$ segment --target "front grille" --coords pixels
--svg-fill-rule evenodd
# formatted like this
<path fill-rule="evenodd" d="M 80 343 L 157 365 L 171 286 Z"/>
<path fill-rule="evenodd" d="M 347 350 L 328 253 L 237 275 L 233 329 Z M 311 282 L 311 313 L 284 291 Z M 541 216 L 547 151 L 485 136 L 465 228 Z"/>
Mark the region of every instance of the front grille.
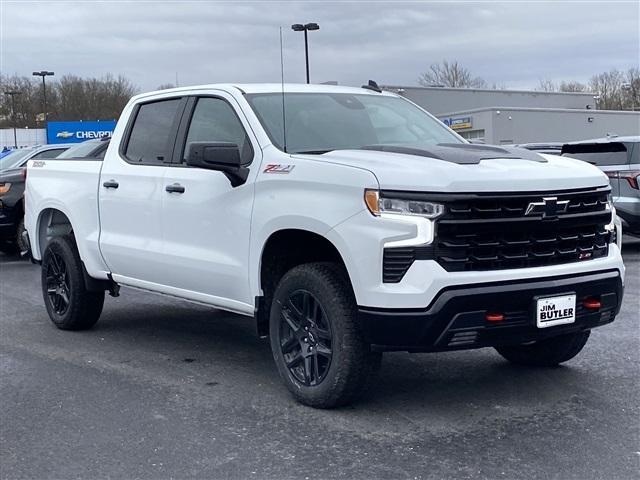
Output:
<path fill-rule="evenodd" d="M 446 212 L 436 223 L 436 235 L 434 245 L 427 247 L 406 247 L 385 249 L 383 261 L 383 282 L 398 283 L 415 260 L 434 259 L 447 271 L 481 271 L 520 268 L 562 264 L 599 258 L 607 255 L 611 233 L 604 228 L 611 221 L 611 212 L 608 208 L 608 186 L 597 189 L 559 193 L 495 194 L 471 194 L 422 196 L 445 204 Z M 415 199 L 417 194 L 408 194 Z"/>

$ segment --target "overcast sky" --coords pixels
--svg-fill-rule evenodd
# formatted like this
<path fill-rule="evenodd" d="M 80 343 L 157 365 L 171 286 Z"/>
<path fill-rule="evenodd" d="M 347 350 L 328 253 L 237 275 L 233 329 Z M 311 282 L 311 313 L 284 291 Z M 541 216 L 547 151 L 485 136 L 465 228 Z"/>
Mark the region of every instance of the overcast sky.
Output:
<path fill-rule="evenodd" d="M 280 78 L 279 27 L 283 26 L 285 78 L 288 82 L 304 82 L 303 34 L 290 31 L 291 23 L 318 22 L 321 29 L 309 34 L 312 82 L 335 80 L 341 84 L 360 85 L 373 78 L 382 84 L 416 85 L 418 75 L 432 63 L 445 59 L 456 59 L 490 84 L 495 82 L 513 88 L 535 88 L 541 79 L 586 81 L 591 75 L 614 68 L 623 69 L 638 65 L 640 56 L 640 1 L 562 2 L 487 2 L 236 2 L 193 1 L 153 2 L 90 1 L 78 2 L 37 2 L 0 0 L 1 36 L 0 68 L 3 74 L 30 75 L 33 70 L 45 69 L 83 76 L 101 76 L 108 73 L 125 75 L 142 90 L 154 89 L 160 84 L 175 83 L 177 72 L 180 85 L 225 82 L 278 82 Z"/>

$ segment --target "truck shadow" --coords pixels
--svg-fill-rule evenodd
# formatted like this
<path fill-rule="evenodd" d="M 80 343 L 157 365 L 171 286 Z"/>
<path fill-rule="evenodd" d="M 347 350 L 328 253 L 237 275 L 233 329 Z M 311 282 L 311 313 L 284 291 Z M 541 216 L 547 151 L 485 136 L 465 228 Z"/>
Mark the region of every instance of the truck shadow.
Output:
<path fill-rule="evenodd" d="M 577 360 L 567 366 L 551 369 L 532 369 L 512 366 L 491 349 L 430 354 L 385 353 L 382 368 L 372 387 L 363 399 L 355 405 L 332 411 L 309 410 L 295 403 L 278 377 L 267 339 L 256 338 L 252 319 L 197 306 L 178 303 L 158 297 L 160 304 L 125 302 L 119 299 L 108 305 L 93 333 L 124 344 L 124 350 L 136 349 L 143 359 L 159 355 L 168 356 L 173 363 L 186 362 L 185 368 L 203 385 L 215 384 L 244 390 L 254 405 L 262 401 L 253 395 L 266 395 L 263 402 L 272 404 L 274 400 L 299 412 L 321 417 L 339 417 L 346 421 L 367 422 L 367 412 L 389 413 L 402 416 L 409 423 L 419 418 L 439 418 L 442 422 L 464 417 L 468 421 L 515 408 L 521 411 L 533 410 L 543 403 L 568 400 L 572 393 L 564 386 L 582 382 L 597 371 L 576 366 Z"/>

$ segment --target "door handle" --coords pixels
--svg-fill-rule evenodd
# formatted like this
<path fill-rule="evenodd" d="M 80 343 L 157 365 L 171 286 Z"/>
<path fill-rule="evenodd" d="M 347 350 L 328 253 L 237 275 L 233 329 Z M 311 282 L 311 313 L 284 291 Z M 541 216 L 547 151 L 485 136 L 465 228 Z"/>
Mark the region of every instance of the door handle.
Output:
<path fill-rule="evenodd" d="M 167 185 L 165 188 L 166 191 L 170 193 L 179 193 L 181 194 L 185 192 L 185 187 L 179 184 L 176 183 L 171 185 Z"/>
<path fill-rule="evenodd" d="M 119 187 L 119 183 L 112 179 L 113 180 L 106 181 L 103 183 L 103 187 L 108 188 L 116 189 Z"/>

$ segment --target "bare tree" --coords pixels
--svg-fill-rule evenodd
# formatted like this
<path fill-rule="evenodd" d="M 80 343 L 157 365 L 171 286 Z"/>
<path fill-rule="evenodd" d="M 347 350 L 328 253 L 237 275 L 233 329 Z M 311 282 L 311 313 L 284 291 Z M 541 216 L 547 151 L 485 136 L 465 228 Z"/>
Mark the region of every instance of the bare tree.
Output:
<path fill-rule="evenodd" d="M 439 86 L 459 88 L 482 88 L 487 86 L 485 80 L 479 77 L 474 77 L 471 72 L 456 61 L 450 61 L 444 60 L 440 63 L 431 64 L 428 70 L 420 75 L 418 79 L 419 84 L 423 86 Z"/>
<path fill-rule="evenodd" d="M 117 119 L 126 103 L 136 92 L 136 88 L 123 76 L 114 77 L 110 75 L 99 78 L 83 78 L 72 75 L 64 75 L 58 79 L 47 83 L 48 120 L 72 120 Z M 20 127 L 42 127 L 44 122 L 42 88 L 40 83 L 30 77 L 13 75 L 12 77 L 0 76 L 0 87 L 2 92 L 10 90 L 22 92 L 15 99 L 16 112 L 15 113 L 16 125 Z M 13 125 L 12 107 L 9 95 L 0 95 L 0 127 L 7 127 Z"/>
<path fill-rule="evenodd" d="M 546 92 L 554 92 L 558 91 L 558 87 L 554 81 L 546 79 L 540 79 L 539 82 L 538 86 L 535 90 Z"/>
<path fill-rule="evenodd" d="M 563 81 L 560 83 L 559 90 L 561 92 L 584 92 L 588 91 L 587 85 L 577 81 L 569 81 L 567 82 Z"/>
<path fill-rule="evenodd" d="M 629 69 L 625 74 L 625 82 L 622 86 L 623 96 L 623 102 L 626 108 L 634 110 L 640 109 L 640 69 L 635 67 Z"/>
<path fill-rule="evenodd" d="M 36 126 L 36 121 L 39 113 L 42 112 L 42 102 L 41 89 L 38 88 L 38 84 L 29 77 L 14 75 L 10 77 L 4 76 L 0 77 L 0 106 L 0 126 L 7 127 L 13 125 L 14 118 L 12 109 L 13 105 L 11 96 L 3 94 L 7 91 L 21 92 L 14 96 L 15 108 L 15 118 L 16 126 L 21 128 L 28 127 L 32 128 Z"/>
<path fill-rule="evenodd" d="M 623 110 L 622 90 L 622 86 L 624 82 L 624 75 L 619 71 L 614 69 L 608 72 L 604 72 L 593 76 L 590 81 L 590 89 L 598 96 L 598 100 L 597 104 L 599 109 L 619 110 Z"/>
<path fill-rule="evenodd" d="M 175 85 L 174 85 L 170 83 L 165 83 L 167 84 L 162 84 L 157 87 L 156 90 L 160 90 L 176 88 Z"/>

